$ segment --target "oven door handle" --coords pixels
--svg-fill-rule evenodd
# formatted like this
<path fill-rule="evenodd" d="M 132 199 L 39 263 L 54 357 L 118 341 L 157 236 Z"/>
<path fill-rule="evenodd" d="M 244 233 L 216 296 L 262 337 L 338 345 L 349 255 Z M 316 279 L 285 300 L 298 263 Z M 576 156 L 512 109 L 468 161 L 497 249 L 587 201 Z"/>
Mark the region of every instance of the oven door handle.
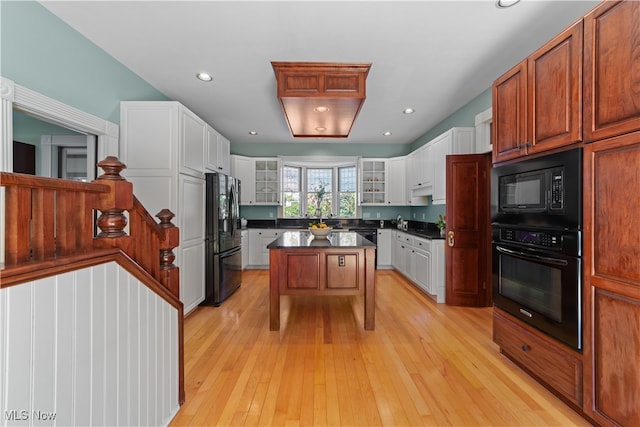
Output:
<path fill-rule="evenodd" d="M 566 260 L 548 257 L 538 255 L 530 254 L 518 251 L 511 250 L 500 246 L 496 246 L 496 248 L 499 252 L 516 257 L 527 260 L 532 260 L 532 259 L 544 262 L 551 264 L 561 266 L 565 266 L 569 264 Z"/>

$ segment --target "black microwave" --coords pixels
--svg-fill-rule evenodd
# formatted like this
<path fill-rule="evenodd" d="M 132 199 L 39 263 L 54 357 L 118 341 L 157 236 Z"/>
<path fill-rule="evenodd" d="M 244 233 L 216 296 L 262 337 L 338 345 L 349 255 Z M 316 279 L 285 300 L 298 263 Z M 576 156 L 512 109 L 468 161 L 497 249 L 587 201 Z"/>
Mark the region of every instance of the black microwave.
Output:
<path fill-rule="evenodd" d="M 492 171 L 492 223 L 539 226 L 557 228 L 581 229 L 582 207 L 581 181 L 582 148 L 578 148 L 495 167 Z"/>

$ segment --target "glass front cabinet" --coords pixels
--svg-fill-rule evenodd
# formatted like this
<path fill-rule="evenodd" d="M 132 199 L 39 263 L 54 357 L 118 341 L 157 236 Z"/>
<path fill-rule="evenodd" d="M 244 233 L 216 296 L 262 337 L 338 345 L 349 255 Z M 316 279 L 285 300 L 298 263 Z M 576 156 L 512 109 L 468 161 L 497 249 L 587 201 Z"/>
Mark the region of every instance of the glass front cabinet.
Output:
<path fill-rule="evenodd" d="M 387 182 L 386 181 L 387 176 L 386 159 L 360 159 L 360 196 L 359 200 L 361 205 L 382 205 L 386 202 L 385 198 Z"/>

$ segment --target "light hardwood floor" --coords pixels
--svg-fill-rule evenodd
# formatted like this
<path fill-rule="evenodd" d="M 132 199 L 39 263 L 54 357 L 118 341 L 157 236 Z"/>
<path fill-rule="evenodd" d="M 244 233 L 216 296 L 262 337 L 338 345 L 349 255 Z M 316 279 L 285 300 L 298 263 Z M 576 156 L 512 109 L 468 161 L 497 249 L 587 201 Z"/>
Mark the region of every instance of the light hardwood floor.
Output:
<path fill-rule="evenodd" d="M 185 320 L 185 378 L 186 400 L 171 425 L 272 426 L 549 426 L 590 425 L 585 420 L 500 354 L 492 338 L 491 308 L 460 308 L 435 303 L 418 292 L 395 271 L 376 270 L 376 330 L 363 330 L 363 302 L 360 297 L 281 297 L 281 331 L 269 332 L 268 311 L 268 270 L 245 270 L 241 289 L 219 307 L 200 307 Z"/>

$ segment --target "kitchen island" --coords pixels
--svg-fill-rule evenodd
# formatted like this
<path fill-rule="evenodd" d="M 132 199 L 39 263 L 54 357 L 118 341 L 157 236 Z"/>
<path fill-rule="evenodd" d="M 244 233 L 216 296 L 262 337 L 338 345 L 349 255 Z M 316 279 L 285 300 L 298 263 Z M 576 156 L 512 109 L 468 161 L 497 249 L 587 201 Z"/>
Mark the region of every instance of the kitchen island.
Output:
<path fill-rule="evenodd" d="M 287 231 L 267 246 L 269 250 L 270 280 L 270 330 L 275 331 L 280 330 L 280 295 L 364 295 L 364 330 L 375 330 L 375 261 L 376 245 L 354 232 L 331 232 L 327 238 L 316 238 L 307 231 Z"/>

